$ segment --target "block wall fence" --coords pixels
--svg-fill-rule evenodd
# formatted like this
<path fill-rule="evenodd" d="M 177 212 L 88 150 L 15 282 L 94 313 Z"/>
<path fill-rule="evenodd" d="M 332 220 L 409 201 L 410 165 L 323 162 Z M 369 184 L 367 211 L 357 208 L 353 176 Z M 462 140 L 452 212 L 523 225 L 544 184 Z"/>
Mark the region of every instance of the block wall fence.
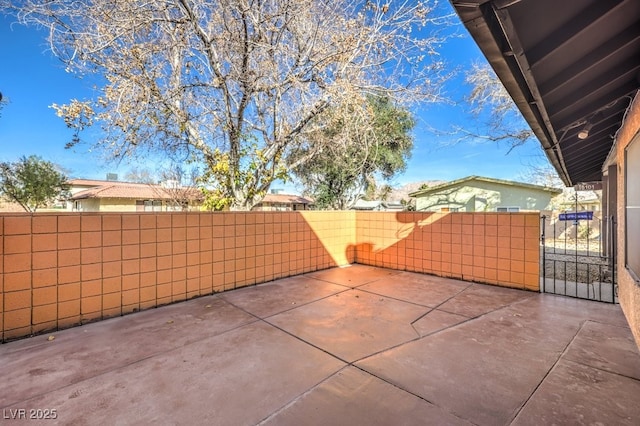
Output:
<path fill-rule="evenodd" d="M 412 212 L 390 213 L 356 212 L 358 246 L 356 250 L 356 263 L 430 274 L 464 280 L 535 291 L 540 291 L 540 217 L 538 213 L 428 213 Z"/>
<path fill-rule="evenodd" d="M 539 290 L 539 214 L 515 213 L 452 213 L 326 212 L 306 211 L 302 212 L 140 213 L 50 213 L 0 214 L 0 340 L 5 341 L 129 313 L 191 298 L 337 266 L 357 263 L 431 274 L 529 290 Z"/>

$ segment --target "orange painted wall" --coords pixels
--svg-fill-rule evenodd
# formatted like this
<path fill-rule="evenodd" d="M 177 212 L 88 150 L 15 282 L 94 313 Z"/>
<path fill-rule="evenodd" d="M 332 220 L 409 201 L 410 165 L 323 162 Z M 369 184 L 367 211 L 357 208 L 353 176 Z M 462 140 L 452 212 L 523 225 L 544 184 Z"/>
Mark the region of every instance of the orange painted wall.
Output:
<path fill-rule="evenodd" d="M 539 291 L 540 275 L 540 252 L 539 248 L 540 220 L 538 213 L 487 213 L 357 212 L 357 234 L 358 248 L 356 252 L 356 263 L 392 268 L 522 289 Z"/>
<path fill-rule="evenodd" d="M 640 283 L 635 282 L 625 266 L 625 236 L 626 232 L 625 215 L 626 204 L 625 195 L 625 149 L 629 144 L 640 132 L 640 93 L 637 93 L 616 140 L 617 154 L 618 179 L 617 183 L 618 197 L 617 215 L 618 219 L 617 232 L 617 260 L 618 282 L 618 297 L 623 311 L 629 323 L 637 344 L 640 348 Z M 629 236 L 638 239 L 640 235 Z"/>
<path fill-rule="evenodd" d="M 24 214 L 0 216 L 0 326 L 2 341 L 110 317 L 203 295 L 354 262 L 353 243 L 355 239 L 355 214 L 351 212 L 322 212 L 280 213 L 262 212 L 224 213 L 114 213 Z"/>
<path fill-rule="evenodd" d="M 426 213 L 329 212 L 304 211 L 300 212 L 194 213 L 119 213 L 11 214 L 0 215 L 0 337 L 3 341 L 93 321 L 213 293 L 354 262 L 526 289 L 537 290 L 539 281 L 538 214 Z"/>

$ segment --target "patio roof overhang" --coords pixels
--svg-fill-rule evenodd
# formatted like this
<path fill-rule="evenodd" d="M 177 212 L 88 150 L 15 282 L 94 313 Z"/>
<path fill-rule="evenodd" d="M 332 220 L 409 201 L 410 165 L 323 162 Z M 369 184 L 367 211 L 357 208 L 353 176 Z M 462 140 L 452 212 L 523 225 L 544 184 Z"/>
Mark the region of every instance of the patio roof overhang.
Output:
<path fill-rule="evenodd" d="M 567 187 L 582 182 L 599 181 L 602 177 L 602 168 L 612 147 L 616 133 L 620 127 L 632 96 L 640 86 L 640 2 L 636 0 L 451 0 L 453 7 L 504 85 L 541 144 L 547 156 Z M 579 134 L 589 128 L 588 136 Z"/>

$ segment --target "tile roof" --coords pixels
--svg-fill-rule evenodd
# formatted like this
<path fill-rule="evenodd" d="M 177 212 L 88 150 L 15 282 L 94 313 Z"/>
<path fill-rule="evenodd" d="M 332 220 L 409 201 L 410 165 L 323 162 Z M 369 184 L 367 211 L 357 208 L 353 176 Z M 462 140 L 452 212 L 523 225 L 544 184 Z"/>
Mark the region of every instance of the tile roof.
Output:
<path fill-rule="evenodd" d="M 448 182 L 413 192 L 408 195 L 411 197 L 416 197 L 432 193 L 443 189 L 452 187 L 463 183 L 475 181 L 491 183 L 508 186 L 525 188 L 558 194 L 562 193 L 562 189 L 548 187 L 526 183 L 479 176 L 469 176 L 464 178 Z"/>
<path fill-rule="evenodd" d="M 268 193 L 264 198 L 261 203 L 272 203 L 295 204 L 312 204 L 313 200 L 298 195 L 286 194 L 274 194 Z"/>
<path fill-rule="evenodd" d="M 171 200 L 176 198 L 176 190 L 158 185 L 131 183 L 126 182 L 104 181 L 75 180 L 68 182 L 72 185 L 88 185 L 92 182 L 98 183 L 98 186 L 77 192 L 70 198 L 73 200 L 97 198 L 114 198 L 137 199 L 149 200 L 153 199 L 158 200 Z M 200 192 L 194 188 L 181 188 L 191 195 L 191 198 L 196 200 L 201 198 Z M 183 193 L 179 195 L 182 197 Z"/>
<path fill-rule="evenodd" d="M 107 180 L 103 180 L 81 179 L 70 179 L 67 183 L 71 186 L 100 186 L 110 184 L 128 184 L 132 182 L 111 181 Z"/>
<path fill-rule="evenodd" d="M 370 200 L 364 200 L 360 199 L 356 201 L 352 209 L 359 210 L 373 210 L 377 209 L 390 210 L 403 210 L 404 206 L 400 202 L 396 201 Z"/>

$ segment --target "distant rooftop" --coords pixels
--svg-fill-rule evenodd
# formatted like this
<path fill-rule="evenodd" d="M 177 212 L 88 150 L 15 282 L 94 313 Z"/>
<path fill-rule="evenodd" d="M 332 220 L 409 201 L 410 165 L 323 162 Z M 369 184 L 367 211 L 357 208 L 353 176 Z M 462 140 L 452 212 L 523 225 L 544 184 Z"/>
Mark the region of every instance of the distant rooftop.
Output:
<path fill-rule="evenodd" d="M 264 203 L 272 203 L 295 204 L 312 204 L 313 200 L 299 195 L 287 194 L 276 194 L 270 193 L 266 195 L 262 201 Z"/>
<path fill-rule="evenodd" d="M 73 200 L 96 198 L 114 198 L 137 199 L 145 199 L 168 200 L 174 199 L 175 195 L 170 188 L 166 188 L 160 185 L 102 180 L 73 179 L 68 182 L 71 186 L 85 186 L 89 188 L 74 193 L 71 198 Z M 193 198 L 197 199 L 201 197 L 200 193 L 197 189 L 185 187 L 184 190 L 190 192 Z"/>

